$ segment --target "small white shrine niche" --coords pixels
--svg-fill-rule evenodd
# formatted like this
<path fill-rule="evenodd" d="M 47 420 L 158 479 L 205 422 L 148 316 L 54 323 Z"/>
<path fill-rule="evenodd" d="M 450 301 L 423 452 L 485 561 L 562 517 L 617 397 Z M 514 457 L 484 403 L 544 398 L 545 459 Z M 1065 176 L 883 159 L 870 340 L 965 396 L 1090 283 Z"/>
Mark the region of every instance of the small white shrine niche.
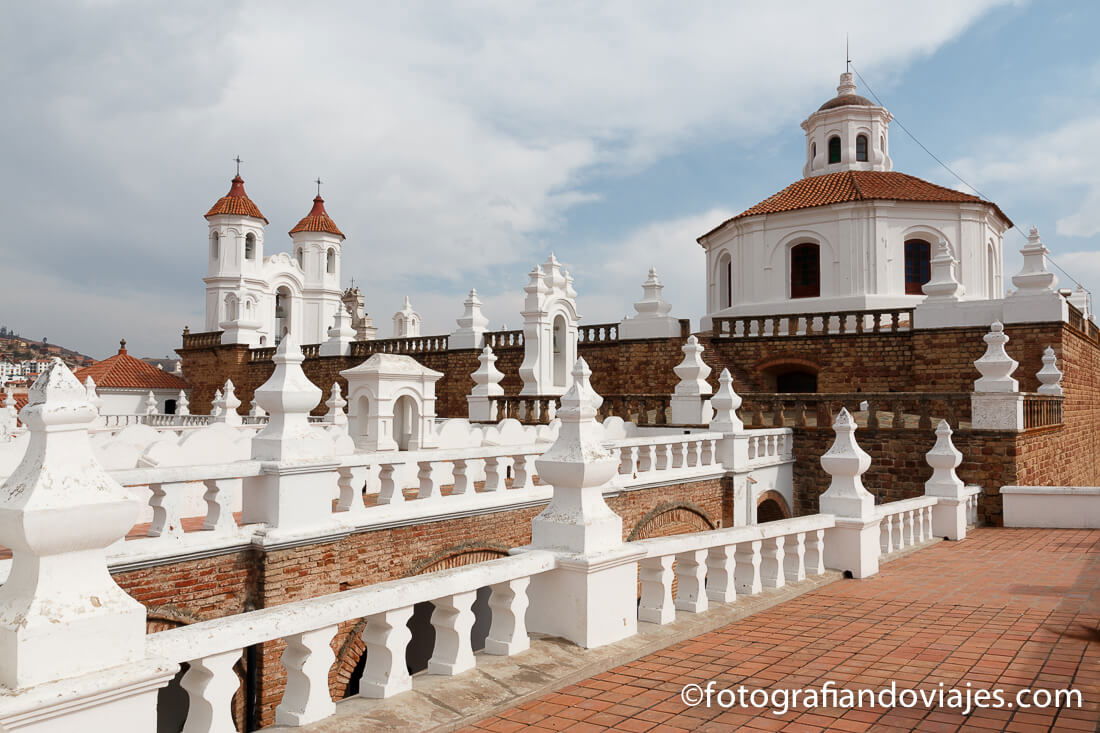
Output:
<path fill-rule="evenodd" d="M 570 371 L 577 358 L 577 348 L 579 316 L 571 277 L 552 254 L 546 263 L 533 269 L 529 275 L 523 314 L 524 318 L 524 359 L 519 370 L 523 385 L 520 395 L 562 395 L 572 384 Z"/>
<path fill-rule="evenodd" d="M 436 407 L 435 384 L 443 375 L 422 365 L 410 356 L 392 354 L 375 354 L 358 366 L 341 372 L 348 382 L 348 409 L 349 431 L 357 450 L 414 450 L 437 447 L 438 439 L 435 430 Z"/>

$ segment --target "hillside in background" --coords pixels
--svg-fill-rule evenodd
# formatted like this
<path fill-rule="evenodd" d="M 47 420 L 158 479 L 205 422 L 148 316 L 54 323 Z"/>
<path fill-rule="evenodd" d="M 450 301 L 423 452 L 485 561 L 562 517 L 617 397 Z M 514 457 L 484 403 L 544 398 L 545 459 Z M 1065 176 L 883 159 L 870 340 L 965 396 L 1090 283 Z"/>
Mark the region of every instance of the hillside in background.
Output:
<path fill-rule="evenodd" d="M 53 343 L 49 343 L 48 339 L 34 340 L 23 337 L 10 330 L 5 326 L 0 326 L 0 361 L 20 362 L 25 360 L 44 359 L 59 357 L 71 368 L 83 366 L 93 363 L 94 359 L 86 355 Z"/>

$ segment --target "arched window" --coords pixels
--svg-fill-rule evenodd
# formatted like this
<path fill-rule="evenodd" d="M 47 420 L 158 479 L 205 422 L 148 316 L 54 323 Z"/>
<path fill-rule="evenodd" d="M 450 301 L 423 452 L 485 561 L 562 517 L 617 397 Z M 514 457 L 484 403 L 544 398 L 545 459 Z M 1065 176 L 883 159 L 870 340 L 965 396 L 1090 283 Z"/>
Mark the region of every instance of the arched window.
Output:
<path fill-rule="evenodd" d="M 790 298 L 820 297 L 820 250 L 818 245 L 813 243 L 803 243 L 795 246 L 791 249 L 790 280 Z"/>
<path fill-rule="evenodd" d="M 332 247 L 327 250 L 326 261 L 326 272 L 329 274 L 335 274 L 336 266 L 336 258 L 335 251 Z"/>
<path fill-rule="evenodd" d="M 718 273 L 719 279 L 719 308 L 728 308 L 732 306 L 732 261 L 729 253 L 723 253 L 719 261 Z"/>
<path fill-rule="evenodd" d="M 858 135 L 856 141 L 856 160 L 860 162 L 864 162 L 868 161 L 868 138 L 864 135 Z"/>
<path fill-rule="evenodd" d="M 211 258 L 216 260 L 219 256 L 219 235 L 216 231 L 212 233 L 210 238 L 211 240 Z"/>
<path fill-rule="evenodd" d="M 832 136 L 828 142 L 828 160 L 829 164 L 841 163 L 841 139 L 837 136 Z"/>
<path fill-rule="evenodd" d="M 300 248 L 296 248 L 296 259 L 298 264 L 300 268 L 304 269 L 304 263 L 303 250 Z"/>
<path fill-rule="evenodd" d="M 1004 296 L 1001 290 L 1001 274 L 998 259 L 996 246 L 991 239 L 987 246 L 987 270 L 988 294 L 990 298 L 999 298 Z"/>
<path fill-rule="evenodd" d="M 274 340 L 275 345 L 279 345 L 283 337 L 289 332 L 291 325 L 291 294 L 288 288 L 284 287 L 277 288 L 275 296 L 275 317 Z"/>
<path fill-rule="evenodd" d="M 256 243 L 254 234 L 250 233 L 246 235 L 245 242 L 245 260 L 255 260 L 255 247 Z"/>
<path fill-rule="evenodd" d="M 923 285 L 929 281 L 931 276 L 931 247 L 928 241 L 917 239 L 905 241 L 905 294 L 923 295 Z"/>
<path fill-rule="evenodd" d="M 816 158 L 816 142 L 811 143 L 811 160 L 817 159 Z"/>
<path fill-rule="evenodd" d="M 552 334 L 552 350 L 553 384 L 557 387 L 564 387 L 566 383 L 566 374 L 568 366 L 566 362 L 566 318 L 562 315 L 558 315 L 553 319 Z"/>

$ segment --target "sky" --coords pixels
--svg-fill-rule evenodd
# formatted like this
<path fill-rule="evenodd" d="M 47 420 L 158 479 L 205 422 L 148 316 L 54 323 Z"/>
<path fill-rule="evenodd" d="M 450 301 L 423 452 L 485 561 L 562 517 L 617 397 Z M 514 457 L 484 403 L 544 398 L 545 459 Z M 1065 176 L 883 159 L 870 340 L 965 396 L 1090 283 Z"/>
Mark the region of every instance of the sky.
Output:
<path fill-rule="evenodd" d="M 1094 40 L 1100 3 L 945 0 L 905 3 L 577 1 L 487 0 L 445 3 L 197 1 L 182 3 L 45 1 L 8 6 L 0 32 L 0 138 L 4 145 L 0 215 L 10 228 L 0 239 L 5 275 L 0 292 L 0 325 L 102 358 L 124 337 L 132 354 L 171 355 L 185 325 L 201 331 L 207 238 L 205 210 L 228 189 L 238 154 L 249 194 L 268 218 L 265 253 L 290 250 L 287 232 L 309 210 L 319 176 L 328 211 L 345 233 L 343 277 L 360 285 L 381 337 L 392 336 L 392 315 L 409 294 L 427 335 L 452 332 L 469 288 L 477 288 L 492 326 L 519 327 L 525 273 L 553 252 L 574 274 L 583 323 L 614 321 L 632 313 L 648 268 L 657 267 L 675 316 L 699 319 L 706 277 L 697 235 L 800 178 L 803 159 L 802 120 L 835 92 L 848 34 L 852 64 L 900 122 L 962 178 L 1000 206 L 1022 230 L 1037 225 L 1056 262 L 1092 291 L 1100 287 L 1100 55 Z M 894 125 L 890 147 L 895 169 L 963 190 L 965 186 Z M 1022 235 L 1011 231 L 1005 241 L 1007 275 L 1017 271 Z"/>

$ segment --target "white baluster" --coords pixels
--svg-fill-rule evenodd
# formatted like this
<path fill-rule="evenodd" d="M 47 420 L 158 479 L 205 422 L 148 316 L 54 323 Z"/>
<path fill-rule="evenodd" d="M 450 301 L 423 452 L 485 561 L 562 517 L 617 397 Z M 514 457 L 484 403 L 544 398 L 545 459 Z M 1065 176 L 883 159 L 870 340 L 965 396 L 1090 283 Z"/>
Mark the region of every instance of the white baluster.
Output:
<path fill-rule="evenodd" d="M 398 487 L 394 476 L 396 464 L 384 462 L 380 464 L 379 474 L 380 489 L 377 504 L 383 504 L 400 503 L 406 501 L 402 490 Z"/>
<path fill-rule="evenodd" d="M 785 538 L 781 536 L 772 538 L 763 541 L 761 560 L 761 581 L 764 588 L 780 588 L 785 586 L 784 567 L 785 550 L 784 552 Z"/>
<path fill-rule="evenodd" d="M 713 465 L 715 461 L 716 445 L 716 440 L 712 439 L 707 439 L 702 442 L 702 452 L 701 465 L 708 466 Z"/>
<path fill-rule="evenodd" d="M 906 513 L 907 542 L 910 547 L 916 544 L 916 512 L 911 510 Z"/>
<path fill-rule="evenodd" d="M 675 608 L 672 596 L 673 565 L 674 555 L 665 557 L 647 558 L 641 561 L 639 567 L 639 576 L 641 587 L 641 599 L 638 618 L 642 621 L 658 624 L 666 624 L 675 620 Z"/>
<path fill-rule="evenodd" d="M 500 469 L 500 461 L 499 457 L 487 457 L 485 460 L 485 475 L 484 490 L 487 492 L 504 490 L 503 473 Z"/>
<path fill-rule="evenodd" d="M 725 603 L 733 603 L 736 599 L 736 588 L 734 580 L 734 575 L 736 566 L 735 551 L 735 546 L 729 545 L 710 548 L 707 557 L 706 592 L 709 599 L 716 602 Z"/>
<path fill-rule="evenodd" d="M 785 555 L 784 563 L 785 581 L 790 582 L 798 582 L 806 579 L 806 567 L 805 563 L 806 549 L 805 545 L 806 533 L 798 532 L 788 538 L 784 549 Z"/>
<path fill-rule="evenodd" d="M 523 454 L 513 455 L 513 476 L 512 489 L 528 489 L 534 486 L 532 475 L 533 460 L 533 456 Z"/>
<path fill-rule="evenodd" d="M 706 611 L 708 607 L 708 600 L 705 588 L 707 549 L 681 553 L 677 555 L 674 570 L 677 581 L 677 590 L 675 600 L 675 608 L 694 613 L 700 613 Z"/>
<path fill-rule="evenodd" d="M 933 507 L 927 507 L 925 510 L 925 535 L 926 539 L 930 540 L 934 538 L 932 521 L 933 511 Z"/>
<path fill-rule="evenodd" d="M 805 561 L 806 563 L 806 571 L 808 575 L 819 575 L 825 572 L 824 559 L 825 530 L 821 529 L 807 533 Z"/>
<path fill-rule="evenodd" d="M 182 733 L 237 733 L 232 714 L 232 699 L 239 686 L 239 680 L 233 668 L 241 656 L 241 648 L 190 661 L 180 683 L 182 688 L 187 692 L 189 702 L 186 722 Z"/>
<path fill-rule="evenodd" d="M 525 619 L 528 602 L 527 589 L 530 582 L 530 578 L 524 577 L 492 585 L 489 605 L 492 615 L 490 630 L 486 639 L 484 650 L 487 654 L 500 655 L 512 655 L 524 651 L 530 647 L 530 642 L 526 627 Z"/>
<path fill-rule="evenodd" d="M 362 635 L 367 655 L 359 686 L 359 696 L 371 698 L 385 698 L 411 689 L 411 679 L 406 666 L 406 649 L 412 635 L 406 624 L 414 611 L 411 605 L 369 616 Z"/>
<path fill-rule="evenodd" d="M 648 444 L 650 445 L 639 446 L 638 450 L 639 456 L 639 460 L 638 473 L 653 471 L 656 465 L 656 445 Z"/>
<path fill-rule="evenodd" d="M 203 525 L 203 530 L 220 531 L 231 531 L 236 529 L 237 525 L 231 509 L 234 497 L 240 496 L 242 479 L 208 479 L 203 482 L 206 488 L 203 497 L 207 510 Z"/>
<path fill-rule="evenodd" d="M 917 509 L 915 513 L 916 526 L 915 530 L 916 534 L 916 540 L 918 543 L 922 543 L 927 540 L 926 529 L 926 508 L 922 507 Z"/>
<path fill-rule="evenodd" d="M 365 512 L 363 493 L 368 473 L 367 467 L 362 466 L 356 467 L 339 467 L 338 472 L 338 482 L 339 494 L 337 502 L 336 511 L 356 515 Z"/>
<path fill-rule="evenodd" d="M 669 445 L 666 443 L 655 446 L 655 459 L 654 470 L 659 471 L 667 470 L 670 465 L 670 460 Z"/>
<path fill-rule="evenodd" d="M 456 675 L 473 668 L 475 664 L 471 643 L 471 631 L 475 619 L 472 607 L 477 595 L 476 590 L 447 596 L 434 601 L 435 608 L 431 617 L 431 622 L 435 632 L 435 643 L 432 656 L 428 663 L 427 672 L 431 674 L 446 675 Z"/>
<path fill-rule="evenodd" d="M 904 548 L 904 517 L 901 513 L 893 515 L 892 529 L 893 549 L 896 551 Z"/>
<path fill-rule="evenodd" d="M 880 554 L 887 555 L 893 552 L 893 523 L 894 519 L 893 515 L 887 515 L 882 518 L 880 528 Z"/>
<path fill-rule="evenodd" d="M 419 482 L 418 495 L 418 499 L 442 498 L 442 494 L 440 482 L 434 478 L 433 461 L 429 460 L 417 461 L 418 469 L 417 477 Z"/>
<path fill-rule="evenodd" d="M 181 506 L 186 483 L 155 483 L 149 485 L 152 495 L 149 502 L 153 512 L 153 519 L 147 534 L 151 537 L 180 537 L 185 533 L 181 521 Z"/>
<path fill-rule="evenodd" d="M 472 484 L 469 480 L 468 469 L 468 461 L 465 459 L 455 459 L 453 462 L 453 484 L 452 495 L 461 495 L 473 492 Z"/>
<path fill-rule="evenodd" d="M 762 559 L 761 555 L 762 541 L 758 540 L 738 543 L 735 555 L 736 564 L 735 569 L 735 580 L 737 595 L 751 595 L 760 593 L 762 589 L 761 568 Z"/>
<path fill-rule="evenodd" d="M 635 475 L 638 469 L 637 447 L 629 446 L 620 447 L 620 462 L 619 473 L 631 477 Z"/>
<path fill-rule="evenodd" d="M 672 468 L 682 469 L 688 466 L 688 461 L 687 444 L 683 442 L 669 446 L 672 450 Z"/>
<path fill-rule="evenodd" d="M 329 672 L 336 658 L 330 645 L 338 629 L 335 624 L 319 629 L 290 636 L 286 639 L 287 645 L 281 659 L 287 674 L 286 686 L 281 703 L 276 709 L 276 725 L 300 726 L 321 720 L 332 715 L 336 707 L 329 690 Z"/>

